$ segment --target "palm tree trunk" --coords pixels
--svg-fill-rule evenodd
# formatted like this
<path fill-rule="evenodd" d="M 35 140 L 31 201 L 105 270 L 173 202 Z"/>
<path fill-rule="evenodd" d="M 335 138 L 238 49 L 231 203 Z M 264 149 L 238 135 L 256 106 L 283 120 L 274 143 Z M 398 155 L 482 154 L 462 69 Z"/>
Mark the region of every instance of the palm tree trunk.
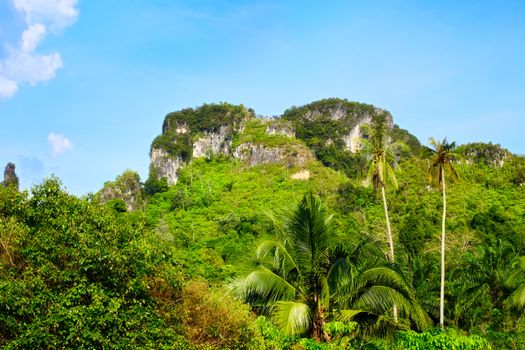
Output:
<path fill-rule="evenodd" d="M 386 201 L 385 188 L 384 186 L 381 186 L 384 209 L 387 226 L 387 231 L 389 247 L 390 252 L 389 257 L 390 261 L 394 263 L 394 248 L 392 234 L 391 230 L 389 217 L 387 203 Z M 398 313 L 397 306 L 398 305 L 394 304 L 393 311 L 394 320 L 397 324 L 398 318 Z"/>
<path fill-rule="evenodd" d="M 442 227 L 441 248 L 441 272 L 440 295 L 440 327 L 443 328 L 444 326 L 444 298 L 445 276 L 445 229 L 446 207 L 446 189 L 444 169 L 442 171 L 442 179 L 443 205 Z"/>
<path fill-rule="evenodd" d="M 312 338 L 318 341 L 322 341 L 329 342 L 331 338 L 325 329 L 325 312 L 322 307 L 318 307 L 315 313 L 315 317 L 313 321 L 311 330 L 310 334 L 311 338 Z"/>

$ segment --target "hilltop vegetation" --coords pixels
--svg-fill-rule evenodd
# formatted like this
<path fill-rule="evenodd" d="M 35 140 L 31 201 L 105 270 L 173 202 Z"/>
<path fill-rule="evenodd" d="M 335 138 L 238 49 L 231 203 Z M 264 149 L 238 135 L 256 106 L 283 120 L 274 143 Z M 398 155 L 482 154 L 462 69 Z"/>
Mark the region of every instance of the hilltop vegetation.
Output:
<path fill-rule="evenodd" d="M 253 110 L 222 103 L 167 114 L 161 135 L 153 141 L 152 148 L 158 147 L 185 160 L 174 186 L 153 172 L 142 186 L 138 175 L 129 170 L 106 185 L 97 195 L 78 198 L 67 194 L 56 178 L 48 179 L 28 193 L 0 185 L 0 347 L 25 348 L 314 349 L 520 349 L 525 347 L 525 264 L 525 158 L 491 144 L 460 145 L 451 160 L 460 180 L 446 179 L 446 237 L 444 330 L 439 329 L 441 233 L 443 201 L 442 192 L 428 181 L 429 162 L 425 147 L 414 137 L 394 124 L 389 113 L 373 106 L 337 99 L 327 99 L 287 110 L 280 119 L 257 119 Z M 364 186 L 373 157 L 365 145 L 347 137 L 358 125 L 361 140 L 376 137 L 365 125 L 378 116 L 386 122 L 385 147 L 402 140 L 408 147 L 393 148 L 392 160 L 397 186 L 384 182 L 396 260 L 390 258 L 381 187 Z M 230 152 L 193 156 L 193 145 L 206 134 L 225 132 Z M 256 145 L 252 150 L 286 150 L 272 162 L 254 163 L 234 156 L 234 150 L 243 145 Z M 350 141 L 360 149 L 352 151 L 348 145 Z M 131 197 L 136 206 L 128 206 Z"/>

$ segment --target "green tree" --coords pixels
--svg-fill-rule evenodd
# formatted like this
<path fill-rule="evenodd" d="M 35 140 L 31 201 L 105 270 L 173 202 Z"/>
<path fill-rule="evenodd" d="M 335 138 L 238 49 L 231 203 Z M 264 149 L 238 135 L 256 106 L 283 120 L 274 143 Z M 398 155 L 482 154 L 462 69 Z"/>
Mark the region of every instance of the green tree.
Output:
<path fill-rule="evenodd" d="M 430 182 L 436 185 L 441 189 L 443 197 L 442 231 L 441 240 L 441 262 L 440 285 L 440 327 L 444 328 L 444 299 L 445 277 L 445 241 L 446 237 L 445 233 L 446 207 L 446 180 L 445 173 L 448 173 L 453 180 L 460 179 L 455 169 L 452 164 L 452 161 L 455 155 L 454 150 L 456 146 L 455 142 L 449 143 L 445 137 L 442 142 L 438 141 L 431 137 L 429 141 L 434 148 L 429 150 L 432 152 L 432 157 L 430 167 L 428 173 Z"/>
<path fill-rule="evenodd" d="M 382 114 L 374 117 L 371 127 L 369 129 L 370 134 L 368 140 L 363 140 L 365 153 L 366 152 L 370 160 L 368 165 L 367 184 L 372 184 L 375 191 L 381 188 L 381 192 L 386 222 L 389 251 L 388 256 L 392 263 L 395 261 L 394 246 L 386 197 L 385 189 L 388 185 L 395 189 L 398 189 L 398 183 L 392 166 L 395 162 L 394 150 L 398 148 L 407 148 L 401 142 L 389 143 L 388 128 L 386 121 L 386 115 Z M 394 319 L 397 321 L 397 307 L 395 304 L 393 308 Z"/>
<path fill-rule="evenodd" d="M 383 314 L 395 304 L 399 305 L 401 311 L 421 328 L 428 324 L 428 318 L 415 299 L 414 292 L 401 275 L 392 268 L 379 251 L 375 251 L 367 243 L 350 252 L 341 247 L 331 246 L 332 236 L 331 217 L 327 216 L 325 208 L 318 199 L 310 193 L 304 196 L 297 207 L 284 221 L 283 229 L 279 231 L 275 238 L 261 243 L 257 251 L 258 266 L 246 278 L 236 281 L 232 287 L 234 293 L 262 311 L 270 314 L 277 326 L 290 335 L 306 334 L 315 339 L 329 339 L 324 326 L 332 312 L 344 321 L 356 320 L 366 329 L 388 325 L 395 326 Z"/>
<path fill-rule="evenodd" d="M 170 344 L 170 348 L 187 348 L 177 330 L 178 324 L 171 321 L 174 311 L 163 312 L 163 306 L 175 300 L 180 291 L 180 271 L 172 262 L 172 256 L 169 246 L 158 243 L 147 229 L 139 213 L 119 213 L 89 199 L 73 197 L 64 191 L 55 177 L 33 188 L 31 197 L 27 192 L 20 193 L 11 188 L 0 187 L 0 349 L 96 349 L 157 348 Z"/>

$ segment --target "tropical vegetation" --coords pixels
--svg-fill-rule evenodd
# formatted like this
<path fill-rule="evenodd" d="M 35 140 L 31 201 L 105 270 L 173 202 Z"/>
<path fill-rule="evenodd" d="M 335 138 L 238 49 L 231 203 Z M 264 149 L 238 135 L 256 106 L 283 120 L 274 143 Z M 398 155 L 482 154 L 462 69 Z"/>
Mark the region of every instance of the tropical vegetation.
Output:
<path fill-rule="evenodd" d="M 0 347 L 8 349 L 131 349 L 525 349 L 525 158 L 494 144 L 477 143 L 457 146 L 445 140 L 434 143 L 433 153 L 407 132 L 394 125 L 388 112 L 373 107 L 334 98 L 288 109 L 277 122 L 295 130 L 295 136 L 267 134 L 268 121 L 255 118 L 253 110 L 228 104 L 208 105 L 168 114 L 163 133 L 152 145 L 178 157 L 188 156 L 174 186 L 153 171 L 144 183 L 135 171 L 127 171 L 106 183 L 99 193 L 78 197 L 69 194 L 58 178 L 51 177 L 27 191 L 5 182 L 0 188 Z M 248 142 L 259 147 L 300 149 L 313 152 L 302 164 L 287 161 L 252 165 L 224 154 L 193 157 L 191 142 L 204 135 L 222 130 L 233 147 Z M 380 140 L 363 127 L 362 149 L 352 154 L 344 138 L 356 125 L 381 114 L 387 116 Z M 399 310 L 397 323 L 392 311 L 395 304 Z M 378 139 L 378 152 L 369 152 Z M 308 176 L 299 178 L 294 175 L 307 172 Z M 9 179 L 19 179 L 10 170 Z"/>

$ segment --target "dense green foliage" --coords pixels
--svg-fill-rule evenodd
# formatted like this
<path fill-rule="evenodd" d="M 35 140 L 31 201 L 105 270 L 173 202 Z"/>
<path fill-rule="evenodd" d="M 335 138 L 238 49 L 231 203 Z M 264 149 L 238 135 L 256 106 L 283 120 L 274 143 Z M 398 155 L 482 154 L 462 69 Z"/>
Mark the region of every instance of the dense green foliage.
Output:
<path fill-rule="evenodd" d="M 419 328 L 428 327 L 428 318 L 415 298 L 415 293 L 400 273 L 391 268 L 381 253 L 368 244 L 360 244 L 354 249 L 333 243 L 331 221 L 319 199 L 309 193 L 303 197 L 296 208 L 284 219 L 284 227 L 276 232 L 276 237 L 261 242 L 256 253 L 258 265 L 249 275 L 233 284 L 234 293 L 244 300 L 270 313 L 275 323 L 289 335 L 307 334 L 317 340 L 330 340 L 325 324 L 331 318 L 338 318 L 345 321 L 354 320 L 358 322 L 360 332 L 384 332 L 385 327 L 392 326 L 397 320 L 393 322 L 384 316 L 386 311 L 397 303 L 402 313 Z"/>
<path fill-rule="evenodd" d="M 460 180 L 453 183 L 446 177 L 446 228 L 445 328 L 420 331 L 417 318 L 410 316 L 415 304 L 434 326 L 439 322 L 441 231 L 443 204 L 442 192 L 428 181 L 430 161 L 418 141 L 409 133 L 394 126 L 387 130 L 386 146 L 401 140 L 411 148 L 396 150 L 384 165 L 396 163 L 397 186 L 385 186 L 396 263 L 386 259 L 389 249 L 383 201 L 373 189 L 363 186 L 371 156 L 365 152 L 349 153 L 342 138 L 363 117 L 389 114 L 371 106 L 330 98 L 284 112 L 283 120 L 265 121 L 253 118 L 253 111 L 227 104 L 209 105 L 168 114 L 161 135 L 152 145 L 187 161 L 174 187 L 154 174 L 142 185 L 135 173 L 126 172 L 104 187 L 111 195 L 101 200 L 102 193 L 80 199 L 66 193 L 54 177 L 27 192 L 17 192 L 13 186 L 0 186 L 0 347 L 8 349 L 118 348 L 231 349 L 524 349 L 525 341 L 525 158 L 511 154 L 497 145 L 477 143 L 458 147 L 450 160 Z M 305 332 L 289 332 L 270 304 L 251 294 L 251 307 L 229 295 L 226 286 L 264 267 L 289 282 L 296 292 L 287 299 L 322 314 L 322 337 L 303 326 Z M 248 143 L 271 147 L 312 150 L 318 160 L 307 158 L 306 163 L 264 164 L 252 166 L 222 154 L 192 159 L 192 143 L 205 132 L 215 132 L 223 128 L 233 147 Z M 279 225 L 309 192 L 321 198 L 325 217 L 331 217 L 331 226 L 310 255 L 315 258 L 308 263 L 297 251 L 308 247 L 307 241 L 289 237 L 291 224 Z M 275 123 L 293 124 L 297 138 L 266 132 L 268 125 Z M 141 204 L 134 213 L 126 209 L 125 193 L 138 193 Z M 283 257 L 286 251 L 299 268 L 286 270 Z M 391 310 L 395 302 L 400 308 L 400 318 L 396 323 Z M 301 214 L 294 228 L 313 220 Z M 281 244 L 261 254 L 271 241 Z M 322 296 L 322 303 L 315 304 L 311 295 Z M 303 179 L 292 176 L 307 171 Z M 300 279 L 298 272 L 313 278 Z M 338 265 L 339 273 L 329 267 Z"/>
<path fill-rule="evenodd" d="M 145 213 L 152 225 L 158 225 L 158 230 L 167 236 L 180 251 L 181 264 L 186 267 L 189 274 L 194 277 L 202 277 L 212 281 L 221 281 L 249 268 L 251 262 L 248 258 L 249 252 L 253 252 L 258 242 L 272 232 L 272 223 L 268 215 L 271 211 L 279 212 L 288 206 L 310 189 L 322 194 L 327 198 L 335 199 L 339 185 L 345 181 L 344 176 L 324 167 L 316 161 L 309 164 L 310 179 L 306 181 L 293 180 L 289 177 L 301 168 L 284 168 L 280 165 L 262 165 L 251 167 L 224 157 L 213 157 L 208 159 L 200 158 L 194 160 L 182 170 L 177 183 L 166 192 L 159 193 L 152 197 Z M 348 223 L 341 216 L 335 216 L 336 231 L 340 238 L 344 239 Z"/>
<path fill-rule="evenodd" d="M 32 194 L 19 193 L 10 188 L 0 188 L 0 347 L 7 349 L 92 349 L 96 348 L 113 349 L 181 349 L 202 348 L 225 343 L 232 349 L 242 349 L 259 338 L 259 331 L 245 306 L 233 300 L 218 302 L 217 294 L 200 287 L 197 294 L 207 307 L 205 317 L 215 314 L 216 320 L 211 323 L 205 319 L 194 319 L 188 323 L 188 312 L 193 312 L 192 308 L 202 308 L 189 291 L 193 284 L 184 285 L 183 271 L 175 262 L 173 249 L 148 228 L 142 214 L 118 212 L 110 206 L 101 206 L 89 198 L 81 199 L 66 194 L 56 179 L 49 179 L 32 190 Z M 194 340 L 189 329 L 199 332 L 210 332 L 206 339 Z M 219 325 L 226 330 L 218 333 L 212 330 Z M 224 314 L 232 316 L 229 321 Z"/>

